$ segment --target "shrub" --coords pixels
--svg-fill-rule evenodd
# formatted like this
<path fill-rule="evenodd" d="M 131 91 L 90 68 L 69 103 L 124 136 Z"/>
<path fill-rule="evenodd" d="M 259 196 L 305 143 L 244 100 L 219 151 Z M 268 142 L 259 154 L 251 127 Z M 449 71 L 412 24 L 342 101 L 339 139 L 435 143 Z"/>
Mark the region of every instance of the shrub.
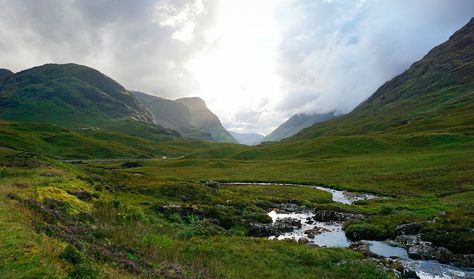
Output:
<path fill-rule="evenodd" d="M 60 258 L 65 260 L 75 265 L 80 263 L 83 261 L 83 257 L 81 253 L 72 245 L 68 244 L 64 249 L 59 256 Z"/>

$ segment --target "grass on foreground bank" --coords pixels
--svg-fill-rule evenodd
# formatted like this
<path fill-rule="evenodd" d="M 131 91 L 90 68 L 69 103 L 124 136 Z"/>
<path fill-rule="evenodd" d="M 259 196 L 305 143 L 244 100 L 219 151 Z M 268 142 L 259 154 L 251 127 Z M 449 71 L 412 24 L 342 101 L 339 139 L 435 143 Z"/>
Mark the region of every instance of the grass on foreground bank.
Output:
<path fill-rule="evenodd" d="M 0 254 L 11 256 L 0 264 L 0 272 L 3 278 L 51 277 L 94 278 L 126 278 L 145 277 L 180 278 L 252 278 L 264 276 L 270 278 L 375 278 L 391 278 L 383 270 L 357 253 L 344 249 L 331 249 L 313 248 L 301 244 L 246 237 L 248 221 L 267 221 L 266 212 L 277 203 L 292 201 L 311 205 L 331 203 L 329 193 L 300 188 L 247 187 L 219 188 L 210 187 L 200 183 L 178 182 L 165 182 L 153 187 L 138 187 L 132 178 L 138 177 L 123 169 L 117 170 L 122 174 L 94 167 L 88 169 L 24 154 L 20 156 L 2 157 L 0 176 L 0 216 L 2 223 Z M 121 183 L 113 183 L 112 177 L 126 177 Z"/>

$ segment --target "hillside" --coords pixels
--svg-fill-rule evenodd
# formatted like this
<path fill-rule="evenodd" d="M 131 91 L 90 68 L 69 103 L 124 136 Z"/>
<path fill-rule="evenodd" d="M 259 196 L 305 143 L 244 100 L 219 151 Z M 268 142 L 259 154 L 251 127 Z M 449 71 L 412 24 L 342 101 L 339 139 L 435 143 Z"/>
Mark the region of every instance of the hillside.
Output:
<path fill-rule="evenodd" d="M 13 75 L 14 73 L 6 69 L 0 69 L 0 83 L 2 83 L 4 79 L 8 77 L 9 76 Z"/>
<path fill-rule="evenodd" d="M 187 107 L 190 112 L 191 116 L 191 124 L 211 134 L 213 141 L 219 142 L 238 143 L 232 136 L 222 125 L 220 121 L 216 115 L 211 111 L 207 107 L 206 103 L 201 98 L 197 97 L 191 97 L 178 99 L 177 98 L 176 102 L 183 104 Z"/>
<path fill-rule="evenodd" d="M 178 132 L 185 137 L 194 139 L 207 140 L 211 142 L 212 138 L 210 134 L 202 131 L 191 124 L 191 116 L 190 112 L 186 106 L 177 102 L 163 98 L 146 94 L 141 92 L 134 91 L 133 93 L 153 115 L 156 122 L 164 127 L 174 130 Z"/>
<path fill-rule="evenodd" d="M 175 130 L 185 137 L 195 139 L 219 142 L 238 143 L 223 126 L 217 116 L 208 109 L 204 101 L 199 98 L 187 98 L 179 99 L 174 101 L 163 98 L 150 95 L 140 92 L 132 92 L 153 115 L 157 123 L 167 128 Z"/>
<path fill-rule="evenodd" d="M 450 132 L 459 131 L 472 133 L 474 129 L 474 80 L 474 18 L 469 23 L 449 38 L 449 40 L 433 49 L 419 61 L 413 64 L 408 70 L 384 84 L 367 100 L 361 104 L 349 114 L 341 117 L 312 127 L 305 130 L 296 137 L 297 139 L 311 138 L 330 135 L 358 135 L 370 133 L 384 133 L 405 134 L 424 131 L 437 132 Z"/>
<path fill-rule="evenodd" d="M 232 136 L 241 144 L 249 145 L 253 145 L 257 144 L 262 141 L 262 140 L 264 137 L 263 135 L 254 133 L 243 133 L 233 132 L 231 131 Z"/>
<path fill-rule="evenodd" d="M 294 135 L 298 133 L 305 128 L 312 126 L 312 125 L 326 121 L 335 117 L 335 113 L 331 112 L 330 113 L 320 114 L 296 114 L 287 120 L 271 133 L 261 140 L 262 142 L 269 141 L 278 141 L 283 139 Z"/>
<path fill-rule="evenodd" d="M 70 128 L 81 128 L 93 126 L 106 126 L 117 120 L 133 120 L 153 124 L 153 117 L 130 92 L 109 77 L 89 67 L 73 64 L 48 64 L 32 68 L 12 75 L 0 85 L 0 104 L 2 108 L 0 119 L 16 121 L 51 123 Z"/>

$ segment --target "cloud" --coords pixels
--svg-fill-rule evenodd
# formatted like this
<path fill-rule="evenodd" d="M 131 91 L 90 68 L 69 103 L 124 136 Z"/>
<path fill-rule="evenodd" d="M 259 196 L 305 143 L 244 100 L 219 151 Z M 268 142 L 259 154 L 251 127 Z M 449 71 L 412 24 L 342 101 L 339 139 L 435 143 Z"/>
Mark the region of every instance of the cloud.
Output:
<path fill-rule="evenodd" d="M 179 97 L 188 95 L 195 90 L 197 82 L 186 67 L 188 60 L 209 48 L 204 37 L 205 33 L 215 20 L 215 1 L 191 0 L 168 1 L 164 0 L 151 1 L 145 0 L 96 0 L 92 1 L 72 0 L 20 0 L 16 1 L 0 0 L 0 59 L 3 67 L 17 71 L 37 65 L 51 62 L 62 63 L 75 62 L 96 68 L 117 80 L 129 88 L 150 92 L 167 97 Z"/>
<path fill-rule="evenodd" d="M 91 66 L 110 76 L 131 90 L 138 90 L 169 98 L 198 95 L 203 98 L 227 127 L 250 132 L 268 133 L 292 115 L 299 112 L 320 113 L 331 111 L 348 112 L 374 92 L 381 84 L 402 72 L 436 45 L 444 41 L 474 15 L 474 7 L 471 0 L 341 0 L 337 1 L 319 0 L 93 0 L 0 0 L 0 67 L 18 71 L 45 63 L 77 63 Z"/>
<path fill-rule="evenodd" d="M 422 0 L 414 1 L 403 0 L 381 1 L 307 1 L 302 0 L 287 2 L 280 7 L 282 37 L 286 39 L 280 44 L 279 73 L 283 80 L 283 91 L 287 92 L 276 107 L 283 110 L 293 110 L 297 107 L 300 112 L 322 113 L 334 110 L 341 112 L 348 112 L 368 97 L 382 84 L 402 72 L 436 45 L 444 41 L 455 31 L 466 23 L 474 13 L 474 6 L 470 0 L 460 1 Z"/>

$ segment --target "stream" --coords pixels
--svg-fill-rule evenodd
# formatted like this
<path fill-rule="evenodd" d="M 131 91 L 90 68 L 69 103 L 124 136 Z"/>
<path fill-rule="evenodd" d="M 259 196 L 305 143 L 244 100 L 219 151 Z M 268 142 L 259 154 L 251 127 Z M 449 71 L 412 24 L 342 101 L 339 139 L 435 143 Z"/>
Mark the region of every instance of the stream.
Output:
<path fill-rule="evenodd" d="M 272 210 L 268 214 L 274 224 L 278 219 L 291 218 L 301 221 L 301 228 L 296 228 L 290 232 L 284 233 L 278 236 L 270 236 L 269 239 L 279 239 L 277 240 L 291 239 L 299 242 L 302 240 L 309 245 L 315 245 L 321 247 L 339 247 L 346 248 L 350 246 L 351 242 L 346 236 L 344 231 L 342 222 L 318 222 L 312 219 L 315 215 L 312 211 L 294 212 L 285 212 L 281 213 L 276 210 Z M 368 241 L 370 251 L 375 254 L 387 258 L 397 258 L 404 268 L 415 272 L 418 277 L 422 279 L 441 279 L 474 278 L 474 268 L 459 268 L 448 264 L 444 264 L 434 260 L 415 260 L 409 258 L 407 250 L 404 248 L 393 246 L 383 241 Z M 312 186 L 291 184 L 275 183 L 225 183 L 229 185 L 267 185 L 300 186 L 308 187 L 329 192 L 332 194 L 332 201 L 345 204 L 352 204 L 356 201 L 379 198 L 377 196 L 369 194 L 347 193 L 347 192 L 319 186 Z"/>

